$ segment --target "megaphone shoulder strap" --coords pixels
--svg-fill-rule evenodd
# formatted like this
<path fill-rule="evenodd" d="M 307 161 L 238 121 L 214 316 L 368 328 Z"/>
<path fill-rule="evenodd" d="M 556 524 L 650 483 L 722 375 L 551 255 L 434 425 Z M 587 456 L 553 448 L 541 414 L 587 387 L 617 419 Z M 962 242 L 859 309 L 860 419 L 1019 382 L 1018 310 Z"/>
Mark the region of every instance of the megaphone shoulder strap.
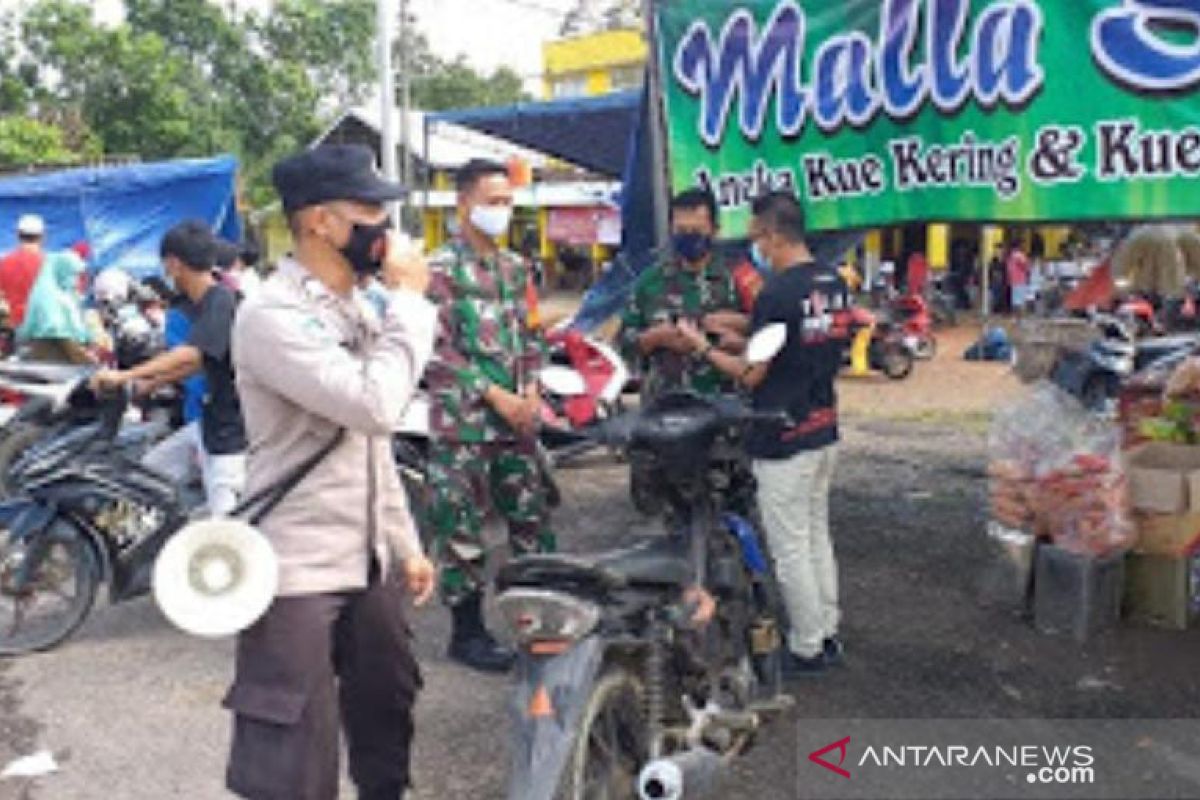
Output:
<path fill-rule="evenodd" d="M 346 432 L 344 428 L 338 431 L 331 441 L 299 465 L 295 470 L 278 481 L 245 499 L 234 509 L 230 512 L 230 516 L 236 517 L 242 515 L 255 506 L 262 504 L 261 508 L 248 518 L 249 525 L 256 526 L 327 457 L 337 448 L 344 439 Z"/>

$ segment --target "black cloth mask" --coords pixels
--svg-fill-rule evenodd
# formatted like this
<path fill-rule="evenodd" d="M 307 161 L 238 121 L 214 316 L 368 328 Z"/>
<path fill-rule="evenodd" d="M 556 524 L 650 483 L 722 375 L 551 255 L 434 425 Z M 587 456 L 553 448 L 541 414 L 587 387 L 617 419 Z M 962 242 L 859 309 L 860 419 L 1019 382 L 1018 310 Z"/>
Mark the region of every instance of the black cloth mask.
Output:
<path fill-rule="evenodd" d="M 387 249 L 387 235 L 393 226 L 389 217 L 376 224 L 354 223 L 349 241 L 339 250 L 351 265 L 357 275 L 374 275 L 380 272 Z"/>

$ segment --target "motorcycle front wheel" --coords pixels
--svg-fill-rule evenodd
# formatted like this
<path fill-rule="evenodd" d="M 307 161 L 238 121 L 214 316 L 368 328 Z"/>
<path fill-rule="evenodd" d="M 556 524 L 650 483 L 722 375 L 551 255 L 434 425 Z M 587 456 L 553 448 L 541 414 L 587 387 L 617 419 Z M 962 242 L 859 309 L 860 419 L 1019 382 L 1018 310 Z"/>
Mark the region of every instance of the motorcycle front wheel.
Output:
<path fill-rule="evenodd" d="M 914 367 L 913 355 L 903 346 L 896 344 L 884 344 L 878 356 L 880 363 L 878 368 L 883 372 L 888 379 L 897 381 L 907 379 L 912 372 Z"/>
<path fill-rule="evenodd" d="M 644 708 L 644 695 L 641 681 L 624 667 L 609 667 L 596 682 L 582 715 L 576 739 L 556 795 L 556 800 L 626 800 L 637 797 L 637 781 L 641 770 L 649 758 L 649 745 Z"/>
<path fill-rule="evenodd" d="M 25 543 L 7 540 L 0 549 L 0 657 L 49 650 L 68 638 L 85 620 L 93 604 L 99 581 L 99 569 L 95 555 L 89 544 L 79 537 L 54 541 L 30 583 L 18 590 L 16 583 L 21 564 L 27 552 Z"/>

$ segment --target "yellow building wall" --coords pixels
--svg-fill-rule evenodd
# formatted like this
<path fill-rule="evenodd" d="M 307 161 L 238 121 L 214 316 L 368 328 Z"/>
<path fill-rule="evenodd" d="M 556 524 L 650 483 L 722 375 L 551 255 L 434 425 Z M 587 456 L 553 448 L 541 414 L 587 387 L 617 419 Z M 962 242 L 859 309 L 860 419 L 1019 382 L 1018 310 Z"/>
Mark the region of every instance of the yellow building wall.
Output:
<path fill-rule="evenodd" d="M 591 71 L 587 74 L 586 85 L 586 91 L 589 96 L 601 95 L 610 92 L 612 88 L 612 77 L 610 71 L 603 69 Z"/>
<path fill-rule="evenodd" d="M 547 43 L 543 46 L 543 93 L 548 100 L 554 96 L 554 85 L 564 80 L 583 80 L 585 94 L 589 96 L 603 95 L 613 90 L 613 69 L 642 65 L 648 59 L 648 48 L 641 30 L 606 31 Z"/>
<path fill-rule="evenodd" d="M 644 63 L 648 56 L 648 48 L 641 30 L 625 30 L 607 31 L 546 43 L 543 47 L 543 70 L 546 77 L 550 79 L 565 75 L 611 69 L 618 66 Z"/>

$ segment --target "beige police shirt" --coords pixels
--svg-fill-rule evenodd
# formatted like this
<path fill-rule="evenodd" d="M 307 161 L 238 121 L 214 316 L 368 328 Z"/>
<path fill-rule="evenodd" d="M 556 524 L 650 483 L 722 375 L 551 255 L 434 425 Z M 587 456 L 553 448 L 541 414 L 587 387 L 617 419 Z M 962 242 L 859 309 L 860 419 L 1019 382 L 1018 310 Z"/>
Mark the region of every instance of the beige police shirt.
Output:
<path fill-rule="evenodd" d="M 274 546 L 280 562 L 280 597 L 364 588 L 373 555 L 386 574 L 396 560 L 421 553 L 420 541 L 393 461 L 391 438 L 411 400 L 433 351 L 437 307 L 413 292 L 393 291 L 382 317 L 359 292 L 347 298 L 334 294 L 291 258 L 286 258 L 260 291 L 240 307 L 233 334 L 233 359 L 249 444 L 247 497 L 286 477 L 345 428 L 345 439 L 258 525 Z"/>

